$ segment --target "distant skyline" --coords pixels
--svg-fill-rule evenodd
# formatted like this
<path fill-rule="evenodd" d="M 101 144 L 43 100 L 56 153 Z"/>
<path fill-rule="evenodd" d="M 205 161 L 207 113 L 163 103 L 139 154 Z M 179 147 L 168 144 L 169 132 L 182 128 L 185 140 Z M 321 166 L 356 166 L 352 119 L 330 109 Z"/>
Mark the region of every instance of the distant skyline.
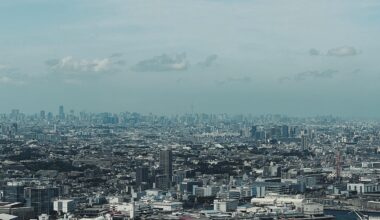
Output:
<path fill-rule="evenodd" d="M 169 0 L 148 1 L 144 0 L 83 0 L 79 1 L 67 0 L 30 0 L 22 1 L 2 0 L 0 6 L 0 113 L 6 113 L 16 108 L 28 113 L 43 111 L 58 113 L 58 105 L 65 105 L 65 111 L 117 112 L 130 111 L 171 115 L 189 112 L 244 114 L 281 114 L 293 116 L 333 115 L 347 117 L 380 118 L 380 65 L 378 60 L 380 48 L 380 1 L 370 1 L 297 1 L 200 0 L 183 1 Z"/>
<path fill-rule="evenodd" d="M 42 113 L 46 117 L 50 114 L 54 117 L 58 118 L 63 117 L 70 115 L 79 116 L 83 113 L 96 115 L 105 113 L 118 115 L 126 113 L 134 114 L 135 113 L 139 114 L 143 116 L 153 115 L 159 117 L 163 116 L 168 117 L 172 117 L 190 115 L 202 115 L 202 114 L 219 116 L 221 115 L 225 115 L 229 117 L 239 117 L 241 116 L 249 118 L 274 117 L 280 116 L 282 118 L 292 118 L 305 119 L 328 118 L 336 118 L 346 120 L 361 120 L 361 122 L 368 121 L 376 121 L 380 120 L 380 117 L 360 116 L 349 116 L 328 114 L 322 115 L 319 114 L 315 115 L 294 115 L 279 113 L 265 113 L 261 114 L 247 113 L 237 113 L 215 112 L 192 112 L 172 113 L 164 112 L 166 113 L 148 112 L 149 113 L 126 110 L 118 112 L 109 111 L 100 111 L 100 112 L 84 110 L 68 109 L 63 108 L 63 114 L 61 114 L 60 110 L 62 105 L 55 110 L 50 111 L 43 109 L 37 112 L 26 112 L 22 109 L 18 109 L 14 108 L 7 112 L 0 112 L 0 115 L 12 116 L 16 110 L 18 114 L 22 114 L 28 117 L 31 116 L 35 116 L 40 117 Z"/>

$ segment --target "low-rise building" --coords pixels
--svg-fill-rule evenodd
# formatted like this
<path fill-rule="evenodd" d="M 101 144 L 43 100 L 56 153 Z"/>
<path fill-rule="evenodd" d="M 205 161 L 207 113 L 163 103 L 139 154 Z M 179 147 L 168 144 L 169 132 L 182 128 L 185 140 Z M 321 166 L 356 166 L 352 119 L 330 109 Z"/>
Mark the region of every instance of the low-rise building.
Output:
<path fill-rule="evenodd" d="M 53 206 L 54 211 L 58 212 L 59 213 L 73 213 L 75 211 L 76 205 L 74 200 L 55 200 Z"/>
<path fill-rule="evenodd" d="M 238 206 L 238 200 L 234 199 L 215 199 L 214 202 L 214 209 L 215 211 L 226 212 L 232 212 L 236 210 Z"/>
<path fill-rule="evenodd" d="M 347 186 L 348 191 L 355 191 L 359 194 L 377 193 L 380 192 L 380 185 L 377 183 L 348 183 Z"/>

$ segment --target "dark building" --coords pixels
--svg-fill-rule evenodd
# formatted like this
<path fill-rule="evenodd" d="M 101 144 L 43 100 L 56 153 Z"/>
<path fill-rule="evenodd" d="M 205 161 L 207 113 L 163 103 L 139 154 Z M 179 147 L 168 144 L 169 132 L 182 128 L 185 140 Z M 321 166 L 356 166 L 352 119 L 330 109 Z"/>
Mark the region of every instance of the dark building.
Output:
<path fill-rule="evenodd" d="M 137 186 L 142 185 L 140 184 L 144 182 L 147 183 L 149 182 L 149 169 L 146 167 L 140 167 L 136 169 L 136 184 Z"/>
<path fill-rule="evenodd" d="M 16 202 L 24 202 L 24 186 L 19 184 L 9 184 L 3 187 L 3 194 L 2 201 L 7 202 L 15 203 Z"/>
<path fill-rule="evenodd" d="M 59 106 L 59 118 L 60 120 L 64 120 L 65 118 L 64 108 L 61 104 L 61 106 Z"/>
<path fill-rule="evenodd" d="M 301 144 L 302 150 L 304 150 L 308 149 L 308 137 L 306 135 L 302 135 L 301 138 Z"/>
<path fill-rule="evenodd" d="M 296 137 L 297 131 L 297 127 L 291 127 L 290 130 L 289 134 L 291 138 L 292 136 L 293 138 Z"/>
<path fill-rule="evenodd" d="M 273 138 L 279 138 L 281 134 L 281 127 L 275 126 L 277 127 L 272 127 L 270 130 L 270 136 Z"/>
<path fill-rule="evenodd" d="M 287 125 L 283 125 L 282 127 L 281 125 L 281 137 L 286 138 L 290 137 L 289 136 L 289 127 Z"/>
<path fill-rule="evenodd" d="M 256 138 L 257 126 L 255 125 L 256 126 L 252 126 L 250 131 L 251 135 L 251 137 Z"/>
<path fill-rule="evenodd" d="M 53 210 L 53 199 L 59 196 L 59 188 L 57 187 L 28 187 L 24 189 L 24 194 L 26 202 L 26 205 L 29 206 L 33 207 L 36 215 L 45 214 L 50 214 Z"/>
<path fill-rule="evenodd" d="M 51 112 L 50 111 L 47 115 L 47 119 L 48 121 L 52 121 L 53 119 L 53 113 Z"/>
<path fill-rule="evenodd" d="M 172 153 L 171 149 L 166 149 L 161 151 L 160 152 L 160 159 L 159 164 L 160 162 L 160 168 L 162 172 L 162 176 L 165 176 L 165 183 L 161 184 L 160 183 L 161 187 L 158 187 L 158 184 L 157 187 L 163 189 L 165 189 L 163 188 L 169 189 L 171 185 L 172 180 L 173 170 L 172 159 L 173 161 Z M 164 184 L 167 187 L 162 188 Z M 160 177 L 160 179 L 162 178 L 164 177 Z"/>
<path fill-rule="evenodd" d="M 185 192 L 192 194 L 193 192 L 194 186 L 201 187 L 203 186 L 203 183 L 201 181 L 193 180 L 189 180 L 182 182 L 180 185 L 180 190 L 182 193 Z"/>
<path fill-rule="evenodd" d="M 177 170 L 173 176 L 173 182 L 175 182 L 177 184 L 181 183 L 187 176 L 186 173 L 188 171 L 182 170 Z"/>
<path fill-rule="evenodd" d="M 258 140 L 265 140 L 267 137 L 266 131 L 262 130 L 263 131 L 258 131 L 254 134 L 256 135 L 255 139 Z"/>
<path fill-rule="evenodd" d="M 155 178 L 155 184 L 156 188 L 163 190 L 165 190 L 165 191 L 170 189 L 170 185 L 171 185 L 169 181 L 168 183 L 168 176 L 166 175 L 157 175 Z"/>
<path fill-rule="evenodd" d="M 46 118 L 46 114 L 44 110 L 41 110 L 40 113 L 40 119 L 44 120 Z"/>

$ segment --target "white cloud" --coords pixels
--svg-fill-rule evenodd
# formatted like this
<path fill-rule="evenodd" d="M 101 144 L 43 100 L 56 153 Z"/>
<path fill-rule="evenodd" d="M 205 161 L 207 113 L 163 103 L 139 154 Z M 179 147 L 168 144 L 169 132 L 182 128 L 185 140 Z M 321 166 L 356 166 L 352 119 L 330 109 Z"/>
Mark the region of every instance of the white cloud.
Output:
<path fill-rule="evenodd" d="M 229 83 L 251 83 L 252 79 L 250 76 L 244 76 L 240 77 L 229 77 L 226 79 L 221 81 L 217 81 L 215 82 L 219 85 L 221 85 Z"/>
<path fill-rule="evenodd" d="M 117 67 L 121 66 L 123 64 L 122 60 L 115 60 L 111 58 L 94 59 L 90 60 L 84 59 L 75 59 L 70 56 L 68 56 L 61 59 L 55 59 L 49 60 L 45 62 L 51 71 L 56 72 L 61 74 L 72 75 L 82 75 L 84 74 L 93 75 L 116 71 Z"/>
<path fill-rule="evenodd" d="M 332 48 L 328 50 L 327 51 L 325 54 L 321 53 L 318 49 L 312 48 L 309 51 L 309 55 L 314 56 L 326 55 L 329 56 L 341 57 L 354 56 L 359 54 L 359 52 L 358 50 L 351 46 L 342 46 L 340 47 Z"/>
<path fill-rule="evenodd" d="M 12 82 L 12 79 L 6 76 L 0 76 L 0 83 L 4 84 L 8 84 L 8 83 Z"/>
<path fill-rule="evenodd" d="M 350 56 L 354 56 L 358 54 L 358 51 L 353 47 L 347 46 L 343 46 L 341 47 L 333 48 L 329 50 L 328 49 L 327 55 L 331 56 L 342 57 Z"/>
<path fill-rule="evenodd" d="M 174 56 L 170 56 L 165 54 L 148 59 L 140 61 L 136 65 L 132 67 L 132 69 L 138 72 L 153 72 L 174 71 L 183 71 L 187 69 L 189 64 L 187 60 L 186 59 L 186 55 L 187 54 L 183 53 L 182 54 L 178 54 Z"/>
<path fill-rule="evenodd" d="M 293 75 L 295 76 L 289 77 L 282 77 L 278 80 L 280 83 L 293 80 L 298 82 L 307 80 L 312 79 L 332 79 L 335 75 L 339 73 L 339 71 L 338 70 L 330 69 L 326 69 L 328 70 L 318 71 L 316 70 L 306 71 Z"/>
<path fill-rule="evenodd" d="M 11 78 L 7 76 L 0 76 L 0 84 L 16 85 L 23 85 L 26 83 L 23 81 Z"/>
<path fill-rule="evenodd" d="M 0 84 L 17 85 L 22 85 L 26 82 L 20 79 L 22 76 L 20 75 L 16 69 L 9 66 L 8 65 L 0 64 Z M 23 76 L 24 79 L 26 77 L 24 76 Z"/>
<path fill-rule="evenodd" d="M 315 71 L 317 70 L 311 71 L 307 71 L 296 74 L 297 75 L 293 78 L 297 81 L 301 81 L 309 79 L 309 78 L 314 79 L 330 79 L 334 77 L 338 72 L 337 70 L 327 69 L 329 70 L 319 71 Z"/>

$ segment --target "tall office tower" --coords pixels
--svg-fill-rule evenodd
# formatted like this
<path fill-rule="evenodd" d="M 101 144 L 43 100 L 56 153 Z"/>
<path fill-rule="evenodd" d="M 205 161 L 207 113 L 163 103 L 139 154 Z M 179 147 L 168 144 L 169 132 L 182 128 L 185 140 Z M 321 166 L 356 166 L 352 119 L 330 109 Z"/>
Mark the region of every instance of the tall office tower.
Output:
<path fill-rule="evenodd" d="M 2 201 L 7 202 L 15 203 L 16 202 L 20 202 L 24 203 L 24 186 L 22 183 L 18 182 L 8 182 L 6 186 L 3 187 L 3 194 Z"/>
<path fill-rule="evenodd" d="M 52 121 L 53 119 L 53 113 L 51 112 L 50 111 L 47 115 L 47 119 L 48 121 Z"/>
<path fill-rule="evenodd" d="M 172 150 L 169 148 L 166 149 L 161 151 L 160 152 L 160 169 L 162 170 L 162 174 L 166 177 L 166 185 L 168 189 L 170 188 L 172 180 L 173 167 L 172 164 Z"/>
<path fill-rule="evenodd" d="M 301 146 L 303 151 L 307 149 L 308 147 L 308 137 L 306 135 L 302 135 L 301 138 Z"/>
<path fill-rule="evenodd" d="M 141 185 L 141 183 L 145 182 L 146 184 L 149 180 L 149 171 L 148 167 L 140 167 L 136 169 L 136 182 L 137 186 Z"/>
<path fill-rule="evenodd" d="M 62 104 L 60 107 L 59 105 L 59 119 L 61 120 L 65 119 L 65 117 L 64 108 Z"/>
<path fill-rule="evenodd" d="M 10 116 L 10 118 L 14 120 L 18 120 L 20 115 L 20 110 L 16 109 L 12 109 Z"/>
<path fill-rule="evenodd" d="M 166 175 L 156 175 L 155 178 L 155 188 L 156 188 L 166 191 L 170 189 L 170 185 L 171 186 L 169 181 L 168 180 L 168 176 Z"/>
<path fill-rule="evenodd" d="M 65 117 L 68 118 L 70 120 L 74 120 L 75 114 L 75 112 L 72 108 L 69 112 L 69 115 Z"/>
<path fill-rule="evenodd" d="M 40 113 L 40 119 L 44 120 L 46 117 L 45 111 L 43 110 L 41 110 Z"/>
<path fill-rule="evenodd" d="M 290 129 L 290 137 L 294 138 L 295 137 L 299 134 L 298 131 L 299 133 L 299 128 L 296 126 L 292 126 Z"/>
<path fill-rule="evenodd" d="M 39 186 L 35 187 L 28 187 L 24 189 L 24 194 L 26 202 L 26 205 L 33 208 L 36 215 L 45 214 L 51 214 L 53 210 L 53 199 L 59 196 L 59 188 L 57 187 L 44 187 Z"/>
<path fill-rule="evenodd" d="M 281 125 L 281 136 L 285 138 L 288 138 L 289 136 L 289 127 L 287 125 L 283 125 L 282 127 Z"/>
<path fill-rule="evenodd" d="M 11 130 L 13 134 L 16 134 L 18 131 L 18 124 L 16 123 L 12 123 Z"/>
<path fill-rule="evenodd" d="M 253 125 L 250 131 L 251 133 L 251 137 L 255 138 L 256 136 L 257 128 L 256 124 L 254 127 Z"/>

